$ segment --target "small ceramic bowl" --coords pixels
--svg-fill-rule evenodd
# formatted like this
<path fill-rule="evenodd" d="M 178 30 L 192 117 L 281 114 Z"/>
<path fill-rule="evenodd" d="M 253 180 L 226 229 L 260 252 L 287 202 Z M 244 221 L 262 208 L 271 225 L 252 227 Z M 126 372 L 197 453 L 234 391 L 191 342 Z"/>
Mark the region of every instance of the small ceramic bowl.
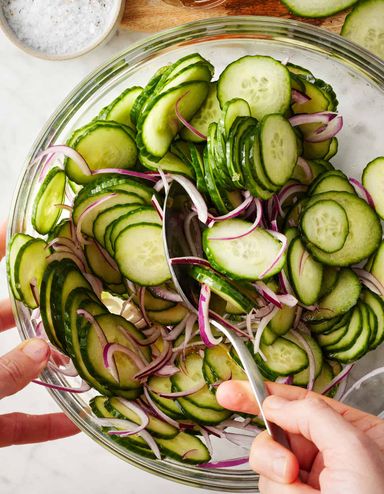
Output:
<path fill-rule="evenodd" d="M 66 60 L 79 57 L 106 43 L 115 33 L 123 16 L 125 5 L 125 0 L 116 0 L 113 9 L 115 10 L 108 20 L 102 33 L 91 41 L 89 44 L 80 50 L 69 53 L 59 54 L 51 54 L 33 48 L 19 38 L 9 24 L 4 14 L 3 7 L 0 3 L 0 27 L 9 40 L 24 52 L 35 57 L 47 60 Z"/>

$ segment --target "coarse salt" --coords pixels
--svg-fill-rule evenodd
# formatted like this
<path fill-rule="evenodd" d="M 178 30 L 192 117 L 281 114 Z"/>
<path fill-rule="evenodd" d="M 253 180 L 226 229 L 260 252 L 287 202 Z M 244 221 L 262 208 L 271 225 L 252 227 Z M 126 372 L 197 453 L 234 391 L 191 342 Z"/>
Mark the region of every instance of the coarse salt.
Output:
<path fill-rule="evenodd" d="M 17 38 L 30 48 L 41 53 L 52 56 L 59 56 L 75 54 L 81 52 L 91 45 L 107 31 L 119 8 L 120 4 L 117 0 L 3 0 L 2 7 L 4 16 Z"/>

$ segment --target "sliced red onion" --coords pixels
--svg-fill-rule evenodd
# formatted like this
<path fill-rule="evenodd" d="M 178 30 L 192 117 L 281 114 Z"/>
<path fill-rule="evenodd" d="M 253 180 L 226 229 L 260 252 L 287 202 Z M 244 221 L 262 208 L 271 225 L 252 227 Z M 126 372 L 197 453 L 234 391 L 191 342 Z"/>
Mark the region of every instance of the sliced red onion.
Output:
<path fill-rule="evenodd" d="M 249 195 L 238 207 L 226 214 L 221 216 L 215 216 L 208 213 L 209 223 L 208 222 L 208 227 L 212 227 L 216 221 L 217 222 L 224 221 L 228 219 L 232 219 L 237 217 L 246 211 L 251 204 L 253 203 L 254 199 L 253 197 Z"/>
<path fill-rule="evenodd" d="M 71 360 L 68 364 L 61 366 L 60 366 L 51 361 L 48 362 L 48 367 L 54 371 L 55 371 L 67 377 L 76 377 L 78 376 L 78 372 L 72 361 Z"/>
<path fill-rule="evenodd" d="M 298 326 L 300 322 L 303 310 L 303 309 L 301 306 L 297 305 L 296 310 L 295 317 L 293 325 L 293 327 L 295 330 Z"/>
<path fill-rule="evenodd" d="M 77 311 L 77 315 L 81 317 L 84 317 L 93 327 L 94 328 L 102 348 L 104 351 L 104 348 L 108 343 L 106 336 L 103 330 L 98 322 L 92 314 L 87 311 L 83 309 L 78 309 Z"/>
<path fill-rule="evenodd" d="M 304 158 L 300 157 L 299 157 L 297 161 L 297 166 L 299 166 L 303 171 L 305 175 L 305 179 L 309 181 L 312 181 L 314 177 L 313 174 L 313 172 L 310 166 L 306 160 Z"/>
<path fill-rule="evenodd" d="M 114 362 L 113 357 L 116 352 L 122 353 L 128 356 L 140 370 L 144 368 L 144 364 L 140 356 L 130 349 L 120 344 L 116 343 L 108 343 L 103 350 L 103 356 L 104 364 L 107 369 L 118 383 L 119 381 L 119 376 Z"/>
<path fill-rule="evenodd" d="M 182 347 L 184 351 L 186 349 L 188 344 L 193 336 L 193 329 L 196 322 L 197 318 L 195 314 L 190 314 L 186 322 L 185 331 L 184 341 Z"/>
<path fill-rule="evenodd" d="M 97 241 L 93 241 L 94 244 L 100 253 L 112 270 L 119 272 L 120 272 L 118 266 L 116 262 L 111 256 Z"/>
<path fill-rule="evenodd" d="M 224 460 L 215 462 L 210 462 L 203 464 L 198 465 L 199 467 L 204 468 L 228 468 L 241 465 L 249 462 L 249 458 L 247 457 L 242 457 L 240 458 L 236 458 L 228 460 Z"/>
<path fill-rule="evenodd" d="M 296 338 L 299 343 L 303 348 L 307 354 L 308 355 L 309 365 L 309 382 L 307 386 L 308 391 L 313 389 L 313 387 L 315 379 L 315 360 L 312 349 L 304 337 L 297 331 L 292 329 L 291 334 Z"/>
<path fill-rule="evenodd" d="M 303 251 L 300 258 L 299 265 L 299 277 L 302 273 L 302 269 L 303 270 L 305 264 L 309 257 L 310 256 L 308 251 L 307 250 L 303 250 Z"/>
<path fill-rule="evenodd" d="M 174 365 L 166 365 L 159 370 L 154 374 L 158 376 L 163 376 L 168 377 L 172 376 L 179 372 L 179 368 Z"/>
<path fill-rule="evenodd" d="M 354 364 L 348 364 L 342 369 L 340 373 L 335 376 L 325 387 L 321 392 L 322 396 L 328 393 L 333 387 L 339 384 L 346 379 L 354 366 Z"/>
<path fill-rule="evenodd" d="M 260 279 L 264 278 L 276 265 L 280 260 L 284 254 L 286 250 L 288 241 L 286 236 L 278 232 L 276 232 L 272 230 L 268 230 L 269 233 L 282 243 L 282 246 L 272 264 L 265 269 L 259 276 Z"/>
<path fill-rule="evenodd" d="M 246 319 L 246 327 L 249 337 L 250 340 L 253 340 L 254 337 L 252 325 L 252 317 L 254 309 L 253 309 L 247 314 Z"/>
<path fill-rule="evenodd" d="M 78 222 L 76 226 L 76 235 L 81 245 L 83 245 L 88 243 L 84 238 L 82 234 L 82 223 L 89 213 L 102 204 L 115 196 L 116 196 L 116 192 L 112 192 L 90 204 L 81 214 L 78 219 Z"/>
<path fill-rule="evenodd" d="M 355 273 L 358 275 L 362 283 L 366 285 L 370 290 L 381 296 L 384 296 L 384 287 L 378 279 L 371 273 L 363 269 L 359 268 L 354 268 Z"/>
<path fill-rule="evenodd" d="M 248 333 L 241 330 L 241 329 L 236 326 L 232 324 L 226 319 L 222 317 L 218 314 L 215 312 L 211 310 L 209 310 L 209 317 L 214 320 L 221 324 L 229 329 L 230 329 L 241 336 L 246 337 L 244 338 L 249 339 Z"/>
<path fill-rule="evenodd" d="M 204 342 L 202 341 L 197 341 L 187 344 L 184 345 L 184 343 L 181 345 L 177 347 L 173 348 L 172 352 L 186 352 L 184 351 L 190 348 L 198 349 L 197 348 L 197 347 L 204 346 L 206 346 Z M 199 353 L 203 352 L 203 350 L 201 349 L 199 349 Z"/>
<path fill-rule="evenodd" d="M 145 440 L 157 459 L 161 459 L 161 454 L 158 446 L 156 442 L 148 431 L 144 430 L 139 433 L 139 436 L 144 440 Z"/>
<path fill-rule="evenodd" d="M 66 210 L 70 212 L 74 211 L 73 210 L 73 207 L 66 204 L 55 204 L 55 208 L 56 207 L 60 209 Z"/>
<path fill-rule="evenodd" d="M 50 153 L 44 156 L 40 155 L 35 159 L 33 163 L 35 163 L 39 160 L 43 165 L 39 175 L 38 182 L 41 183 L 45 177 L 47 173 L 49 168 L 55 159 L 56 158 L 56 154 L 54 153 Z M 41 158 L 46 158 L 43 160 L 39 159 Z"/>
<path fill-rule="evenodd" d="M 154 207 L 156 210 L 161 220 L 163 220 L 164 216 L 163 210 L 160 205 L 158 201 L 158 200 L 154 194 L 151 199 L 151 202 Z"/>
<path fill-rule="evenodd" d="M 211 440 L 207 431 L 204 427 L 200 427 L 200 429 L 201 435 L 202 435 L 209 453 L 211 457 L 212 455 L 213 457 L 213 448 Z"/>
<path fill-rule="evenodd" d="M 182 391 L 178 392 L 160 393 L 155 393 L 164 398 L 170 398 L 174 399 L 192 395 L 193 394 L 199 391 L 205 386 L 206 386 L 205 382 L 203 382 L 198 384 L 187 390 Z"/>
<path fill-rule="evenodd" d="M 187 121 L 183 116 L 180 111 L 180 103 L 183 98 L 190 92 L 188 91 L 177 100 L 175 107 L 175 113 L 180 122 L 191 132 L 201 139 L 206 141 L 207 137 Z"/>
<path fill-rule="evenodd" d="M 34 163 L 38 162 L 45 156 L 49 156 L 48 160 L 53 159 L 58 154 L 62 154 L 69 158 L 77 164 L 83 174 L 88 176 L 91 175 L 91 171 L 88 165 L 84 159 L 77 151 L 70 147 L 66 145 L 54 145 L 49 147 L 40 153 L 33 162 Z"/>
<path fill-rule="evenodd" d="M 222 337 L 218 338 L 215 338 L 212 333 L 209 318 L 209 306 L 211 294 L 210 286 L 202 283 L 200 292 L 198 308 L 198 321 L 200 333 L 201 338 L 207 347 L 211 347 L 217 345 L 222 342 Z"/>
<path fill-rule="evenodd" d="M 277 295 L 264 283 L 260 281 L 253 284 L 253 285 L 263 297 L 271 303 L 273 304 L 280 309 L 282 308 L 282 304 L 279 299 Z"/>
<path fill-rule="evenodd" d="M 294 182 L 295 183 L 290 183 L 283 187 L 278 194 L 279 201 L 281 206 L 292 196 L 295 196 L 301 193 L 305 193 L 307 191 L 308 187 L 307 185 L 302 184 L 298 184 Z"/>
<path fill-rule="evenodd" d="M 336 392 L 333 398 L 334 400 L 339 401 L 340 401 L 343 396 L 344 396 L 347 385 L 347 380 L 343 380 L 337 387 Z"/>
<path fill-rule="evenodd" d="M 145 299 L 145 287 L 140 287 L 139 290 L 139 306 L 142 313 L 144 319 L 147 325 L 147 326 L 151 326 L 152 324 L 147 315 L 144 301 Z"/>
<path fill-rule="evenodd" d="M 54 389 L 59 391 L 71 393 L 78 394 L 86 392 L 90 390 L 91 386 L 83 380 L 81 386 L 78 388 L 73 388 L 52 384 L 48 383 L 35 379 L 32 382 L 39 385 L 46 387 L 50 389 Z"/>
<path fill-rule="evenodd" d="M 224 435 L 225 439 L 230 442 L 246 450 L 249 450 L 255 438 L 255 434 L 244 434 L 229 432 L 225 432 Z"/>
<path fill-rule="evenodd" d="M 302 104 L 306 103 L 312 99 L 308 97 L 308 96 L 301 92 L 295 89 L 291 89 L 291 98 L 292 102 L 299 105 Z"/>
<path fill-rule="evenodd" d="M 362 384 L 367 380 L 371 378 L 381 374 L 384 373 L 384 367 L 380 367 L 368 373 L 354 383 L 344 395 L 341 400 L 343 403 L 351 393 L 357 389 L 359 389 Z"/>
<path fill-rule="evenodd" d="M 190 316 L 190 314 L 187 314 L 164 338 L 165 340 L 169 341 L 173 341 L 179 337 L 185 329 L 186 323 L 188 319 Z"/>
<path fill-rule="evenodd" d="M 152 287 L 148 287 L 149 290 L 155 297 L 160 298 L 164 300 L 175 302 L 182 302 L 182 298 L 181 297 L 178 293 L 173 290 L 169 289 L 164 286 L 156 286 Z"/>
<path fill-rule="evenodd" d="M 149 375 L 155 372 L 159 369 L 163 367 L 170 359 L 172 355 L 172 348 L 170 344 L 164 339 L 163 346 L 163 350 L 157 358 L 152 361 L 149 365 L 145 367 L 137 373 L 134 377 L 134 379 L 144 379 Z"/>
<path fill-rule="evenodd" d="M 319 112 L 306 114 L 298 114 L 293 116 L 289 118 L 289 121 L 293 127 L 300 125 L 306 124 L 317 123 L 327 124 L 336 118 L 338 114 L 334 112 L 325 111 L 323 112 Z"/>
<path fill-rule="evenodd" d="M 280 285 L 283 291 L 288 294 L 292 295 L 293 294 L 293 290 L 287 277 L 284 271 L 283 270 L 278 273 L 278 274 Z"/>
<path fill-rule="evenodd" d="M 211 266 L 209 262 L 205 259 L 197 257 L 191 256 L 187 256 L 185 257 L 179 257 L 171 258 L 170 260 L 172 265 L 188 264 L 189 265 L 198 265 L 206 267 L 211 268 Z"/>
<path fill-rule="evenodd" d="M 312 133 L 304 138 L 305 142 L 315 143 L 322 142 L 328 140 L 332 138 L 342 129 L 343 125 L 343 116 L 338 116 L 329 122 L 327 125 L 316 130 Z"/>
<path fill-rule="evenodd" d="M 92 175 L 105 174 L 111 174 L 111 173 L 120 175 L 124 175 L 138 178 L 148 180 L 154 182 L 158 182 L 158 174 L 151 173 L 145 172 L 140 172 L 132 170 L 127 169 L 113 168 L 102 168 L 104 169 L 99 169 L 92 171 Z"/>
<path fill-rule="evenodd" d="M 293 379 L 292 376 L 280 376 L 282 377 L 278 377 L 275 381 L 276 383 L 290 385 L 293 383 Z"/>
<path fill-rule="evenodd" d="M 266 361 L 267 360 L 260 348 L 261 339 L 265 328 L 277 313 L 279 311 L 279 307 L 275 307 L 270 314 L 261 319 L 258 325 L 254 341 L 254 354 L 259 353 L 259 354 L 264 361 Z"/>
<path fill-rule="evenodd" d="M 158 327 L 154 327 L 154 331 L 152 332 L 150 336 L 144 339 L 138 339 L 133 335 L 128 332 L 123 326 L 119 325 L 117 327 L 122 334 L 129 340 L 133 347 L 137 346 L 138 345 L 142 347 L 145 347 L 150 345 L 154 343 L 160 337 L 161 333 L 159 328 Z M 145 364 L 149 363 L 144 360 Z"/>
<path fill-rule="evenodd" d="M 94 275 L 93 275 L 89 273 L 82 272 L 83 276 L 87 280 L 96 296 L 99 298 L 101 297 L 101 294 L 103 290 L 103 285 L 100 279 Z"/>
<path fill-rule="evenodd" d="M 147 387 L 144 386 L 144 394 L 149 404 L 158 417 L 162 419 L 165 422 L 169 424 L 178 429 L 180 429 L 180 426 L 178 422 L 167 415 L 160 409 L 151 397 L 148 391 Z"/>
<path fill-rule="evenodd" d="M 72 204 L 73 204 L 75 198 L 75 194 L 70 186 L 67 185 L 65 188 L 65 196 L 68 201 Z"/>
<path fill-rule="evenodd" d="M 360 196 L 364 196 L 363 197 L 369 205 L 370 206 L 371 206 L 374 210 L 375 206 L 373 199 L 371 195 L 365 187 L 357 180 L 353 178 L 349 178 L 349 182 L 358 190 Z"/>
<path fill-rule="evenodd" d="M 161 178 L 161 179 L 165 194 L 168 194 L 169 188 L 169 181 L 171 181 L 171 179 L 170 177 L 169 179 L 160 166 L 158 166 L 158 171 Z"/>
<path fill-rule="evenodd" d="M 187 215 L 187 216 L 184 221 L 184 234 L 190 251 L 193 256 L 197 257 L 198 253 L 196 245 L 196 239 L 192 237 L 191 228 L 191 223 L 196 216 L 197 218 L 197 212 L 193 211 Z"/>
<path fill-rule="evenodd" d="M 74 252 L 79 250 L 73 240 L 63 237 L 56 237 L 47 244 L 47 248 L 50 248 L 56 246 L 54 245 L 59 245 L 67 247 L 68 249 L 73 251 Z"/>
<path fill-rule="evenodd" d="M 37 287 L 37 282 L 36 278 L 33 278 L 30 282 L 30 286 L 33 297 L 35 302 L 37 306 L 40 306 L 40 296 L 39 291 Z"/>
<path fill-rule="evenodd" d="M 208 220 L 208 211 L 207 206 L 203 197 L 192 182 L 188 179 L 180 175 L 172 174 L 172 178 L 180 184 L 185 190 L 191 199 L 196 209 L 197 214 L 199 219 L 202 223 L 206 224 Z"/>
<path fill-rule="evenodd" d="M 147 413 L 138 405 L 134 402 L 121 397 L 119 397 L 118 400 L 121 404 L 137 415 L 141 423 L 140 426 L 143 428 L 147 427 L 149 423 L 149 418 Z"/>

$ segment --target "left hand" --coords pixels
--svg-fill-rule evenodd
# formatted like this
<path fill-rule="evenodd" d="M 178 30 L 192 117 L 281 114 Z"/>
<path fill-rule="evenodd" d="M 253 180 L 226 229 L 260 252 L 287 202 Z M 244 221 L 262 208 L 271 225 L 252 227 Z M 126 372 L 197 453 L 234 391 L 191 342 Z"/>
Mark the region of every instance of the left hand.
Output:
<path fill-rule="evenodd" d="M 0 447 L 13 445 L 48 441 L 73 435 L 79 432 L 78 428 L 62 413 L 54 413 L 42 415 L 29 415 L 17 412 L 0 415 Z M 50 354 L 50 348 L 44 340 L 34 338 L 24 342 L 0 358 L 0 399 L 18 392 L 39 375 L 48 362 Z M 0 332 L 15 326 L 10 300 L 2 300 L 0 304 Z M 6 241 L 6 223 L 0 226 L 0 260 L 4 257 Z"/>

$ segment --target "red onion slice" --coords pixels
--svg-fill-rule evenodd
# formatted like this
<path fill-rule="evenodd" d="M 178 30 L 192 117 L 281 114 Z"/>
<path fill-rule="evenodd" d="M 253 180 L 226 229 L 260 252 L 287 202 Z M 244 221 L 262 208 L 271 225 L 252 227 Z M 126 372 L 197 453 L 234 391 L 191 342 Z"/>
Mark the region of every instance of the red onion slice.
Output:
<path fill-rule="evenodd" d="M 187 321 L 191 314 L 187 314 L 168 334 L 164 338 L 165 340 L 170 341 L 176 340 L 182 333 L 185 329 Z"/>
<path fill-rule="evenodd" d="M 137 178 L 148 180 L 154 182 L 158 182 L 158 174 L 150 172 L 138 172 L 133 170 L 116 168 L 103 168 L 92 171 L 92 175 L 107 174 L 111 174 L 111 173 L 120 175 L 124 175 Z"/>
<path fill-rule="evenodd" d="M 148 402 L 148 403 L 158 417 L 162 419 L 165 422 L 169 424 L 178 429 L 180 429 L 180 424 L 175 420 L 171 418 L 162 411 L 157 405 L 151 397 L 148 391 L 147 387 L 144 386 L 144 394 Z"/>
<path fill-rule="evenodd" d="M 33 162 L 34 163 L 38 162 L 45 156 L 53 154 L 54 155 L 47 159 L 50 160 L 58 154 L 62 154 L 69 158 L 77 164 L 81 172 L 85 175 L 90 176 L 91 172 L 88 165 L 84 159 L 77 151 L 70 147 L 66 145 L 54 145 L 49 147 L 40 153 Z"/>
<path fill-rule="evenodd" d="M 360 196 L 364 196 L 363 197 L 368 204 L 369 204 L 374 210 L 375 206 L 373 199 L 371 195 L 365 187 L 357 180 L 353 178 L 349 178 L 349 182 L 358 190 Z"/>
<path fill-rule="evenodd" d="M 357 274 L 362 283 L 366 285 L 370 290 L 383 297 L 384 297 L 384 287 L 378 279 L 371 273 L 363 269 L 359 268 L 354 268 L 355 273 Z"/>
<path fill-rule="evenodd" d="M 323 112 L 319 112 L 307 114 L 298 114 L 293 116 L 289 118 L 289 121 L 293 127 L 300 125 L 306 124 L 317 123 L 327 124 L 337 117 L 339 115 L 334 112 L 325 111 Z"/>
<path fill-rule="evenodd" d="M 249 462 L 249 458 L 247 457 L 242 457 L 240 458 L 236 458 L 228 460 L 224 460 L 215 462 L 210 462 L 203 464 L 198 465 L 199 467 L 204 468 L 210 468 L 214 469 L 219 468 L 228 468 L 241 465 Z"/>
<path fill-rule="evenodd" d="M 167 365 L 156 371 L 155 375 L 159 376 L 163 376 L 168 377 L 172 376 L 179 372 L 179 368 L 173 365 Z"/>
<path fill-rule="evenodd" d="M 310 166 L 306 160 L 304 158 L 300 157 L 299 157 L 297 161 L 297 166 L 298 166 L 303 170 L 305 177 L 306 180 L 311 181 L 313 180 L 314 176 L 313 177 L 313 172 Z"/>
<path fill-rule="evenodd" d="M 261 339 L 265 328 L 277 313 L 280 309 L 277 307 L 275 307 L 270 314 L 261 319 L 258 325 L 254 341 L 254 354 L 259 353 L 259 354 L 264 361 L 266 361 L 267 360 L 260 348 Z"/>
<path fill-rule="evenodd" d="M 36 379 L 35 378 L 32 382 L 39 385 L 46 387 L 50 389 L 54 389 L 59 391 L 77 394 L 83 393 L 88 391 L 92 388 L 89 384 L 84 381 L 82 381 L 81 387 L 77 388 L 72 388 L 53 384 L 44 382 Z"/>
<path fill-rule="evenodd" d="M 145 365 L 139 355 L 130 349 L 120 344 L 116 343 L 107 343 L 103 350 L 103 356 L 104 364 L 106 368 L 111 374 L 118 383 L 119 381 L 119 377 L 117 369 L 113 359 L 115 353 L 122 353 L 128 356 L 134 363 L 139 369 L 143 369 Z"/>
<path fill-rule="evenodd" d="M 309 382 L 307 386 L 308 391 L 313 389 L 313 387 L 315 379 L 315 360 L 313 352 L 310 346 L 306 340 L 298 331 L 291 329 L 291 334 L 296 338 L 299 343 L 303 348 L 307 354 L 308 355 L 309 365 Z"/>
<path fill-rule="evenodd" d="M 155 393 L 164 398 L 170 398 L 174 399 L 192 395 L 193 394 L 199 391 L 206 386 L 205 382 L 198 384 L 187 390 L 182 391 L 178 392 L 162 393 Z"/>
<path fill-rule="evenodd" d="M 212 227 L 216 221 L 217 222 L 218 222 L 237 217 L 246 211 L 249 206 L 251 205 L 254 200 L 253 196 L 248 196 L 238 207 L 226 214 L 221 216 L 215 216 L 208 213 L 209 223 L 208 222 L 208 227 Z"/>
<path fill-rule="evenodd" d="M 181 297 L 178 293 L 163 286 L 155 286 L 153 287 L 148 287 L 149 291 L 156 297 L 165 300 L 173 302 L 182 302 L 182 298 Z"/>
<path fill-rule="evenodd" d="M 163 221 L 164 215 L 163 210 L 160 205 L 156 196 L 154 194 L 151 199 L 151 202 L 154 207 L 156 210 L 161 220 Z"/>
<path fill-rule="evenodd" d="M 180 122 L 191 132 L 201 139 L 206 141 L 207 140 L 207 136 L 206 136 L 190 124 L 183 116 L 180 111 L 180 103 L 185 96 L 190 92 L 188 91 L 178 99 L 175 106 L 175 113 Z"/>
<path fill-rule="evenodd" d="M 354 366 L 354 364 L 349 364 L 344 367 L 341 372 L 334 377 L 325 387 L 321 392 L 322 396 L 328 393 L 332 388 L 340 383 L 346 379 Z"/>
<path fill-rule="evenodd" d="M 82 229 L 82 224 L 84 220 L 91 211 L 102 204 L 115 196 L 116 196 L 116 192 L 111 192 L 113 193 L 108 194 L 100 199 L 97 200 L 90 204 L 81 214 L 78 219 L 78 222 L 76 226 L 76 235 L 81 245 L 87 244 L 88 242 L 83 238 L 81 227 Z"/>
<path fill-rule="evenodd" d="M 306 103 L 312 99 L 308 97 L 308 96 L 301 92 L 295 89 L 291 89 L 291 97 L 292 103 L 298 104 L 298 105 Z"/>
<path fill-rule="evenodd" d="M 281 249 L 279 251 L 276 257 L 269 267 L 266 268 L 259 276 L 260 279 L 264 278 L 276 265 L 280 260 L 284 254 L 286 250 L 287 246 L 287 237 L 284 235 L 278 232 L 276 232 L 272 230 L 268 230 L 269 233 L 282 243 Z"/>
<path fill-rule="evenodd" d="M 212 333 L 209 318 L 209 306 L 211 291 L 208 285 L 202 283 L 201 287 L 198 308 L 198 321 L 200 333 L 201 338 L 207 347 L 211 347 L 217 345 L 222 341 L 222 337 L 218 338 L 215 338 Z"/>
<path fill-rule="evenodd" d="M 164 347 L 163 350 L 157 358 L 153 360 L 150 364 L 139 371 L 134 377 L 134 379 L 143 379 L 156 371 L 164 366 L 170 359 L 172 355 L 172 347 L 169 342 L 163 339 L 163 343 Z"/>
<path fill-rule="evenodd" d="M 144 319 L 148 327 L 150 327 L 152 324 L 147 315 L 144 301 L 145 299 L 145 292 L 146 288 L 144 287 L 140 287 L 139 290 L 139 306 L 142 313 Z"/>
<path fill-rule="evenodd" d="M 211 268 L 211 266 L 209 262 L 205 259 L 197 257 L 191 256 L 188 256 L 184 257 L 179 257 L 171 258 L 170 260 L 172 265 L 178 265 L 182 264 L 193 265 L 198 265 L 206 267 Z"/>
<path fill-rule="evenodd" d="M 208 211 L 207 206 L 203 197 L 192 182 L 188 179 L 180 175 L 172 174 L 172 178 L 180 184 L 185 190 L 191 199 L 196 209 L 197 214 L 199 219 L 202 223 L 206 224 L 208 220 Z"/>
<path fill-rule="evenodd" d="M 330 121 L 327 125 L 316 130 L 312 133 L 304 138 L 305 142 L 315 143 L 322 142 L 328 140 L 332 138 L 342 129 L 343 125 L 343 116 L 338 116 Z"/>

